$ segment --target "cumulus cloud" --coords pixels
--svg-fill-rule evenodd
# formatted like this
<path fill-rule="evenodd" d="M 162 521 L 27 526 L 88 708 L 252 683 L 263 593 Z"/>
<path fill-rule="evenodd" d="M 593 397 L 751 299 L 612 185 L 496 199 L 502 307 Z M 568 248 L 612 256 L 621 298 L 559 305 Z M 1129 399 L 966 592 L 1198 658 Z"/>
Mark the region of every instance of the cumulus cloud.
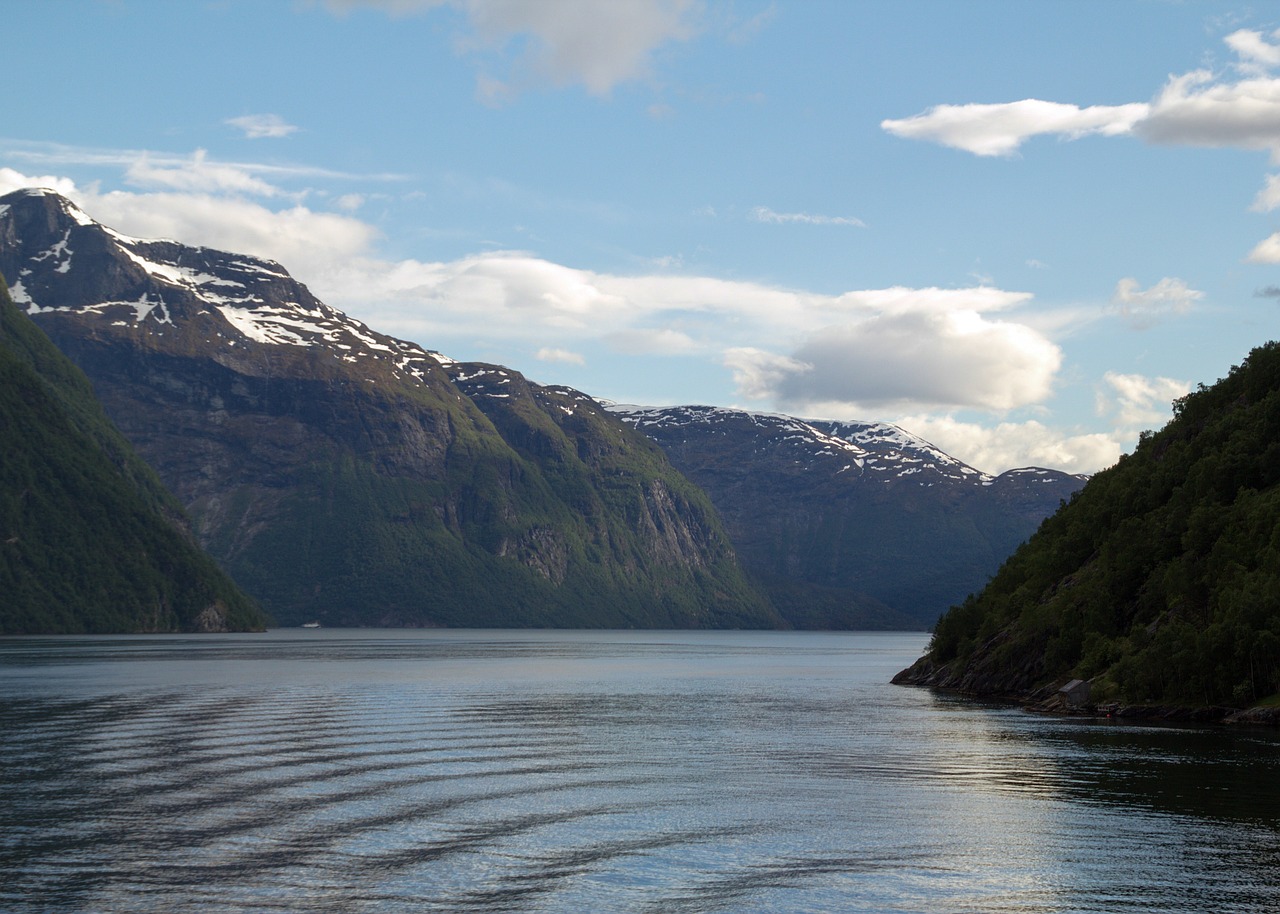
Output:
<path fill-rule="evenodd" d="M 1075 105 L 1030 99 L 1015 102 L 995 104 L 938 105 L 910 118 L 882 121 L 881 128 L 903 138 L 926 140 L 984 156 L 1010 156 L 1028 139 L 1038 135 L 1055 134 L 1074 139 L 1091 134 L 1118 135 L 1130 132 L 1136 122 L 1148 114 L 1149 106 L 1141 103 L 1112 106 L 1095 106 L 1084 108 Z"/>
<path fill-rule="evenodd" d="M 249 115 L 228 119 L 225 123 L 241 130 L 248 139 L 265 138 L 281 138 L 289 136 L 298 130 L 297 126 L 289 124 L 276 114 Z"/>
<path fill-rule="evenodd" d="M 464 52 L 497 52 L 517 75 L 523 73 L 558 86 L 581 84 L 594 95 L 607 95 L 616 85 L 647 76 L 653 52 L 669 42 L 689 40 L 695 33 L 694 17 L 698 6 L 691 0 L 542 0 L 531 2 L 521 0 L 331 0 L 326 4 L 337 12 L 359 7 L 379 8 L 393 14 L 423 13 L 449 4 L 466 14 L 474 33 L 460 44 Z M 483 74 L 479 87 L 482 98 L 495 102 L 509 98 L 514 88 L 511 80 Z"/>
<path fill-rule="evenodd" d="M 1120 438 L 1116 434 L 1055 428 L 1034 420 L 1018 423 L 1005 421 L 991 426 L 961 421 L 949 415 L 916 414 L 895 418 L 894 423 L 929 441 L 947 453 L 982 471 L 995 474 L 1021 467 L 1047 467 L 1074 473 L 1092 474 L 1115 463 L 1124 451 Z"/>
<path fill-rule="evenodd" d="M 1192 289 L 1182 279 L 1166 277 L 1148 289 L 1143 290 L 1135 278 L 1124 278 L 1118 282 L 1112 298 L 1112 306 L 1136 328 L 1150 327 L 1165 315 L 1187 313 L 1195 303 L 1204 297 L 1204 292 Z"/>
<path fill-rule="evenodd" d="M 1162 426 L 1172 415 L 1171 403 L 1191 391 L 1189 382 L 1163 377 L 1150 378 L 1142 375 L 1108 372 L 1104 375 L 1103 384 L 1096 394 L 1096 408 L 1099 415 L 1113 418 L 1119 427 L 1134 430 Z"/>
<path fill-rule="evenodd" d="M 1227 35 L 1224 41 L 1240 58 L 1239 67 L 1246 72 L 1271 69 L 1280 66 L 1280 45 L 1269 42 L 1260 32 L 1242 29 Z M 1280 38 L 1280 30 L 1276 30 L 1270 37 Z"/>
<path fill-rule="evenodd" d="M 72 198 L 77 191 L 75 182 L 68 178 L 51 175 L 27 175 L 7 167 L 0 167 L 0 196 L 17 190 L 33 187 L 46 188 Z"/>
<path fill-rule="evenodd" d="M 795 223 L 817 225 L 830 225 L 860 227 L 865 227 L 865 223 L 855 217 L 838 216 L 804 213 L 783 213 L 777 212 L 767 207 L 760 206 L 754 208 L 752 212 L 752 218 L 759 222 L 776 224 Z"/>
<path fill-rule="evenodd" d="M 1093 134 L 1111 136 L 1132 134 L 1154 144 L 1267 149 L 1280 161 L 1280 80 L 1268 73 L 1280 64 L 1280 46 L 1256 31 L 1237 30 L 1223 40 L 1239 58 L 1237 68 L 1245 78 L 1235 80 L 1204 69 L 1170 77 L 1152 101 L 1086 107 L 1037 99 L 993 104 L 941 104 L 909 118 L 884 120 L 881 128 L 903 138 L 924 140 L 986 156 L 1011 156 L 1028 138 L 1053 134 L 1070 140 Z"/>
<path fill-rule="evenodd" d="M 1024 325 L 1002 321 L 993 321 L 970 309 L 945 312 L 924 311 L 880 314 L 862 321 L 823 328 L 807 337 L 780 362 L 773 354 L 756 352 L 754 371 L 749 353 L 738 354 L 734 376 L 746 378 L 750 385 L 740 385 L 741 394 L 758 396 L 763 392 L 787 409 L 804 412 L 841 403 L 866 409 L 964 407 L 1001 411 L 1041 401 L 1048 396 L 1063 356 L 1056 345 Z"/>
<path fill-rule="evenodd" d="M 1150 113 L 1134 125 L 1134 132 L 1149 142 L 1161 144 L 1276 150 L 1280 149 L 1280 79 L 1263 77 L 1232 83 L 1218 82 L 1212 72 L 1201 70 L 1171 78 L 1152 105 Z"/>
<path fill-rule="evenodd" d="M 809 370 L 812 366 L 789 357 L 752 347 L 734 347 L 725 352 L 723 362 L 731 371 L 739 393 L 752 400 L 771 399 L 777 389 L 788 378 Z"/>
<path fill-rule="evenodd" d="M 348 216 L 315 211 L 300 205 L 276 209 L 239 197 L 175 191 L 139 193 L 120 191 L 102 192 L 95 186 L 80 188 L 71 179 L 47 175 L 27 175 L 8 168 L 0 168 L 0 194 L 27 187 L 47 187 L 68 197 L 93 218 L 121 232 L 141 238 L 171 238 L 190 244 L 252 254 L 281 262 L 302 280 L 336 269 L 336 264 L 366 262 L 377 233 L 371 226 Z"/>
<path fill-rule="evenodd" d="M 1254 247 L 1246 257 L 1246 262 L 1262 264 L 1280 264 L 1280 233 L 1273 233 Z"/>

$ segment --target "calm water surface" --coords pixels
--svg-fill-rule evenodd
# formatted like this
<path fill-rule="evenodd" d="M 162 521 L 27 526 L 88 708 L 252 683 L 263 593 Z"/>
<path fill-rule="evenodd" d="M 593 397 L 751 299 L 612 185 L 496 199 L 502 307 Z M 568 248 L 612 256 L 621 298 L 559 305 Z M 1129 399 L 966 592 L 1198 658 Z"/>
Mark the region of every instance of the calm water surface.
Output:
<path fill-rule="evenodd" d="M 1280 739 L 1274 731 L 1168 728 L 1042 717 L 1011 708 L 970 704 L 886 683 L 925 647 L 918 634 L 289 631 L 260 635 L 0 639 L 0 910 L 7 912 L 665 912 L 1245 912 L 1280 910 Z"/>

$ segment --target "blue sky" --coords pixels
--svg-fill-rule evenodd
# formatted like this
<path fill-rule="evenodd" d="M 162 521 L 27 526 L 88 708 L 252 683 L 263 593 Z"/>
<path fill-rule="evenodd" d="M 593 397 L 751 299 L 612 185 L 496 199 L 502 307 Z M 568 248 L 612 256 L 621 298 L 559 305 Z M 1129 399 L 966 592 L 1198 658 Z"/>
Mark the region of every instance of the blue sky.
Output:
<path fill-rule="evenodd" d="M 1168 418 L 1171 399 L 1222 376 L 1253 347 L 1274 337 L 1280 292 L 1280 7 L 1212 2 L 856 2 L 852 0 L 159 0 L 0 0 L 8 31 L 6 117 L 0 132 L 0 192 L 39 183 L 65 192 L 91 215 L 121 231 L 274 257 L 330 304 L 381 330 L 461 359 L 504 363 L 541 382 L 570 384 L 598 397 L 649 405 L 705 403 L 816 417 L 893 421 L 987 472 L 1028 465 L 1095 472 Z"/>

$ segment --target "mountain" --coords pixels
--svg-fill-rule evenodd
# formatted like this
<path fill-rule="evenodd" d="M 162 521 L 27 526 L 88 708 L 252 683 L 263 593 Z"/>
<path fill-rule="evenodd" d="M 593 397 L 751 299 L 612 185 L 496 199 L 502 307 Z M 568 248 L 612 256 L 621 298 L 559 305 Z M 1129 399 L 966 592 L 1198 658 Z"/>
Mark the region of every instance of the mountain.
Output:
<path fill-rule="evenodd" d="M 126 236 L 97 223 L 61 195 L 30 189 L 0 197 L 0 273 L 10 278 L 14 300 L 91 379 L 107 413 L 187 508 L 200 543 L 282 624 L 451 626 L 776 627 L 784 624 L 763 595 L 745 579 L 714 507 L 702 492 L 672 468 L 659 448 L 575 390 L 538 386 L 508 368 L 461 363 L 377 332 L 318 300 L 279 264 L 254 257 Z"/>
<path fill-rule="evenodd" d="M 708 493 L 724 519 L 743 566 L 766 587 L 775 604 L 794 626 L 809 628 L 929 628 L 947 608 L 983 586 L 1005 558 L 1084 482 L 1083 477 L 1042 469 L 1013 470 L 994 477 L 975 470 L 902 429 L 886 424 L 810 420 L 702 406 L 651 408 L 616 405 L 611 410 L 661 445 L 673 464 Z"/>
<path fill-rule="evenodd" d="M 948 613 L 938 624 L 927 654 L 895 681 L 976 693 L 1030 699 L 1049 698 L 1068 678 L 1091 681 L 1090 702 L 1152 708 L 1241 708 L 1261 702 L 1280 705 L 1280 508 L 1280 344 L 1269 343 L 1251 352 L 1227 377 L 1174 403 L 1174 417 L 1159 433 L 1143 435 L 1134 453 L 1095 477 L 1008 560 L 984 590 Z"/>
<path fill-rule="evenodd" d="M 15 305 L 0 279 L 0 596 L 0 634 L 16 634 L 260 630 L 266 623 L 257 607 L 201 552 L 185 527 L 181 508 L 104 415 L 88 381 Z"/>

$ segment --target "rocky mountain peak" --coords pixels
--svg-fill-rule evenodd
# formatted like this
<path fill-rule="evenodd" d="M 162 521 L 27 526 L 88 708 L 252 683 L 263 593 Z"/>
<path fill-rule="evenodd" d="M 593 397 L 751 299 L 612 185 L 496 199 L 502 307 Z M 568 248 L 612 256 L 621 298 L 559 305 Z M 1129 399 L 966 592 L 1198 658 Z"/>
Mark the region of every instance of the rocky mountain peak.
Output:
<path fill-rule="evenodd" d="M 47 189 L 29 189 L 0 196 L 0 273 L 9 279 L 12 299 L 29 314 L 65 311 L 93 324 L 98 332 L 146 337 L 150 347 L 163 350 L 203 344 L 229 350 L 277 347 L 285 350 L 320 349 L 341 363 L 377 367 L 395 377 L 419 379 L 453 360 L 414 344 L 379 333 L 319 300 L 276 261 L 162 240 L 145 240 L 128 236 L 96 222 L 65 197 Z"/>

